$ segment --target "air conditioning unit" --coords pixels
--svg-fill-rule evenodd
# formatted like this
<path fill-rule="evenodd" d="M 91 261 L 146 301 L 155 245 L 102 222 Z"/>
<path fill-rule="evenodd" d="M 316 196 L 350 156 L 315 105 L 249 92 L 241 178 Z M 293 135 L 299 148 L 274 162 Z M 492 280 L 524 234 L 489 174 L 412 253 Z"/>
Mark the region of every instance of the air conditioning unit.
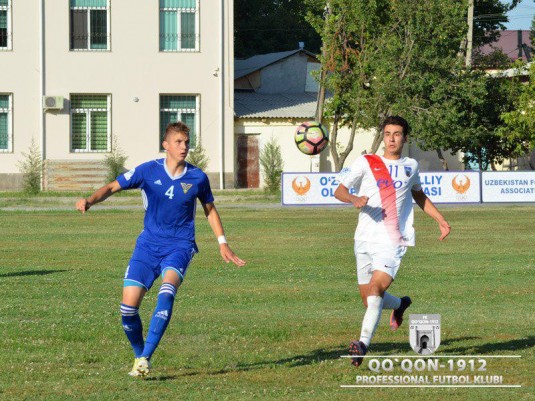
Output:
<path fill-rule="evenodd" d="M 44 96 L 43 99 L 43 108 L 45 111 L 48 110 L 59 110 L 63 109 L 64 99 L 63 97 L 59 96 Z"/>

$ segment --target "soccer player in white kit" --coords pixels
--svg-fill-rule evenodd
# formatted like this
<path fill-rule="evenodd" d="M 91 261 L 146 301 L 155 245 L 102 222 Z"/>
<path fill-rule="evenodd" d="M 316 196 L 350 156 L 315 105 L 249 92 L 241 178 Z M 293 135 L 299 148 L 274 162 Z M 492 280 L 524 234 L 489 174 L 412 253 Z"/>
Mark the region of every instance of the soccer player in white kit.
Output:
<path fill-rule="evenodd" d="M 392 283 L 408 246 L 415 246 L 415 235 L 413 225 L 413 198 L 420 208 L 438 223 L 441 233 L 440 240 L 446 238 L 450 231 L 450 226 L 422 189 L 419 176 L 418 161 L 402 156 L 403 147 L 407 140 L 410 128 L 406 120 L 398 116 L 390 116 L 383 122 L 382 129 L 385 148 L 383 157 L 371 154 L 358 157 L 351 166 L 342 170 L 339 176 L 339 184 L 334 195 L 340 201 L 350 203 L 361 210 L 355 236 L 355 251 L 359 289 L 362 301 L 367 308 L 364 317 L 359 341 L 351 341 L 349 353 L 356 356 L 351 363 L 357 367 L 362 363 L 362 356 L 366 354 L 380 319 L 383 309 L 392 309 L 390 324 L 392 330 L 396 330 L 403 322 L 403 313 L 412 302 L 408 296 L 398 298 L 386 291 Z"/>

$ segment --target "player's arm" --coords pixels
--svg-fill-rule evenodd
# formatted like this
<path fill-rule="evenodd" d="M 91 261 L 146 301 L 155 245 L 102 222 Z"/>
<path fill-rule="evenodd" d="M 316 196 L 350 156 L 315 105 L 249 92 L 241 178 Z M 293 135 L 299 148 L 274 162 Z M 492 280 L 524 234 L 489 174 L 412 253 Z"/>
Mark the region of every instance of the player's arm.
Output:
<path fill-rule="evenodd" d="M 443 240 L 449 235 L 451 228 L 450 226 L 443 216 L 432 202 L 426 195 L 422 190 L 412 190 L 412 194 L 413 198 L 417 204 L 425 213 L 431 217 L 438 223 L 441 233 L 439 240 Z"/>
<path fill-rule="evenodd" d="M 76 205 L 76 209 L 84 213 L 93 205 L 103 201 L 113 194 L 122 190 L 121 186 L 117 180 L 109 183 L 97 190 L 91 195 L 87 198 L 84 198 L 77 201 Z"/>
<path fill-rule="evenodd" d="M 227 263 L 232 262 L 238 266 L 244 266 L 246 262 L 238 257 L 231 249 L 228 245 L 225 238 L 222 223 L 219 215 L 213 202 L 207 203 L 201 203 L 203 207 L 205 214 L 212 229 L 218 240 L 219 244 L 220 252 L 222 257 Z"/>
<path fill-rule="evenodd" d="M 345 203 L 349 203 L 353 204 L 357 208 L 361 208 L 367 204 L 369 198 L 367 196 L 363 196 L 359 197 L 350 193 L 347 187 L 346 188 L 343 184 L 339 184 L 334 194 L 335 198 Z"/>

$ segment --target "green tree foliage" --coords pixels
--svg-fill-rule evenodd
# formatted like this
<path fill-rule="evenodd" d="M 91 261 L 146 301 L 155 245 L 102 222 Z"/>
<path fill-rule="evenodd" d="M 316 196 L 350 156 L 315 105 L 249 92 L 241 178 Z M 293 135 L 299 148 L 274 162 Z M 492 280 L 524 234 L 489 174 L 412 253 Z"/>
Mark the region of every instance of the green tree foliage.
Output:
<path fill-rule="evenodd" d="M 33 137 L 32 138 L 28 153 L 22 152 L 23 159 L 18 164 L 19 170 L 23 175 L 23 188 L 26 193 L 31 194 L 36 194 L 40 192 L 41 188 L 42 161 L 39 147 L 38 146 Z"/>
<path fill-rule="evenodd" d="M 104 161 L 107 168 L 106 182 L 110 182 L 114 181 L 117 177 L 125 171 L 125 164 L 127 157 L 122 151 L 118 145 L 117 139 L 114 137 L 112 144 L 112 149 L 110 153 L 106 155 Z"/>
<path fill-rule="evenodd" d="M 502 138 L 511 148 L 511 156 L 515 157 L 522 156 L 531 150 L 535 149 L 535 63 L 532 63 L 529 70 L 529 81 L 520 87 L 520 94 L 514 98 L 514 109 L 501 114 L 501 118 L 505 124 L 499 131 Z"/>
<path fill-rule="evenodd" d="M 204 171 L 205 171 L 207 167 L 209 162 L 209 158 L 206 153 L 205 149 L 199 144 L 195 148 L 190 150 L 186 159 L 187 162 L 199 168 Z"/>
<path fill-rule="evenodd" d="M 234 22 L 235 32 L 234 49 L 236 58 L 247 58 L 254 55 L 298 49 L 298 42 L 304 42 L 307 50 L 314 52 L 319 52 L 321 41 L 320 37 L 304 17 L 307 11 L 304 0 L 234 0 Z"/>
<path fill-rule="evenodd" d="M 283 171 L 283 161 L 280 146 L 275 138 L 273 136 L 263 147 L 260 154 L 260 162 L 263 172 L 265 188 L 266 192 L 273 193 L 280 191 L 281 179 L 281 175 Z"/>
<path fill-rule="evenodd" d="M 335 0 L 329 1 L 330 8 L 324 18 L 317 17 L 317 11 L 323 2 L 316 0 L 307 0 L 312 10 L 307 18 L 322 36 L 324 48 L 321 65 L 328 71 L 324 86 L 334 94 L 326 106 L 326 115 L 332 118 L 331 141 L 336 144 L 339 126 L 351 127 L 351 135 L 345 149 L 340 151 L 334 146 L 330 148 L 336 170 L 341 169 L 347 156 L 352 149 L 356 128 L 376 128 L 376 134 L 370 151 L 375 153 L 381 144 L 382 138 L 379 125 L 386 116 L 396 114 L 406 116 L 413 128 L 413 138 L 423 150 L 436 150 L 440 157 L 442 149 L 471 152 L 486 146 L 485 161 L 489 162 L 502 159 L 505 152 L 493 132 L 493 146 L 482 140 L 490 138 L 487 134 L 499 114 L 493 115 L 499 105 L 485 104 L 488 99 L 503 98 L 502 92 L 489 96 L 495 85 L 483 72 L 466 70 L 464 63 L 467 5 L 466 0 L 432 0 L 424 2 L 403 2 L 391 0 Z M 495 21 L 485 21 L 486 25 L 498 23 Z M 500 2 L 490 0 L 486 4 L 495 4 Z"/>

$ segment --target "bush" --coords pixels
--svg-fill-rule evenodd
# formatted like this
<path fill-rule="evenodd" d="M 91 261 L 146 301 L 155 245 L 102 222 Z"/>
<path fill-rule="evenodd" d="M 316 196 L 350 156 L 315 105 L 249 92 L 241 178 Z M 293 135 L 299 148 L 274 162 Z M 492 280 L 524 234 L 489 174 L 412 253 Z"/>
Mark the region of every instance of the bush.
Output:
<path fill-rule="evenodd" d="M 209 159 L 204 148 L 199 144 L 194 149 L 190 150 L 186 159 L 187 162 L 201 169 L 201 170 L 205 171 L 209 163 Z"/>
<path fill-rule="evenodd" d="M 31 194 L 38 194 L 41 190 L 41 185 L 42 167 L 43 167 L 40 150 L 33 137 L 32 138 L 28 153 L 22 152 L 24 159 L 18 163 L 19 169 L 23 176 L 23 188 L 26 193 Z"/>
<path fill-rule="evenodd" d="M 264 175 L 264 188 L 267 193 L 276 193 L 280 191 L 281 179 L 281 175 L 283 171 L 283 161 L 280 147 L 273 136 L 263 147 L 260 153 L 260 162 Z"/>
<path fill-rule="evenodd" d="M 106 155 L 105 160 L 105 164 L 108 170 L 107 173 L 106 182 L 112 182 L 121 174 L 126 170 L 124 165 L 128 157 L 121 150 L 118 145 L 117 139 L 114 137 L 112 144 L 112 149 L 110 154 Z"/>

